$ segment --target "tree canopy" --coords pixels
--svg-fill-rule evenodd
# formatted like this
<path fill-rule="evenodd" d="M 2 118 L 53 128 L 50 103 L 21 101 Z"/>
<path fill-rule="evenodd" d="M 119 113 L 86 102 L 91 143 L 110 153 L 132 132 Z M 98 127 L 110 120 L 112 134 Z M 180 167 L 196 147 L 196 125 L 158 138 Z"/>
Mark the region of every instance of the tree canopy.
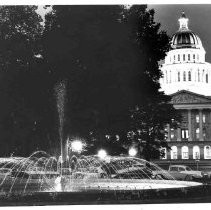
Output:
<path fill-rule="evenodd" d="M 169 102 L 170 98 L 160 91 L 159 79 L 161 75 L 158 64 L 159 60 L 163 59 L 169 47 L 169 39 L 166 33 L 160 31 L 160 24 L 154 23 L 154 10 L 147 10 L 146 5 L 133 6 L 128 9 L 122 6 L 111 5 L 113 6 L 53 6 L 51 11 L 45 17 L 45 26 L 43 31 L 40 18 L 35 11 L 36 7 L 31 6 L 11 7 L 5 7 L 8 11 L 0 23 L 9 29 L 0 31 L 2 37 L 12 37 L 9 41 L 16 40 L 14 44 L 1 48 L 0 56 L 4 70 L 1 77 L 5 81 L 1 84 L 2 96 L 8 92 L 13 94 L 5 96 L 5 104 L 1 111 L 1 117 L 2 143 L 10 139 L 10 145 L 19 145 L 19 149 L 15 149 L 17 154 L 25 154 L 36 149 L 42 149 L 52 153 L 53 149 L 58 150 L 59 144 L 59 122 L 56 102 L 55 87 L 60 81 L 65 81 L 66 95 L 64 110 L 64 138 L 82 138 L 87 144 L 87 153 L 95 153 L 100 148 L 106 148 L 109 154 L 115 154 L 126 153 L 132 144 L 139 148 L 143 145 L 143 141 L 148 142 L 144 147 L 143 154 L 147 159 L 154 158 L 146 156 L 148 151 L 152 151 L 158 158 L 160 146 L 166 146 L 164 127 L 168 123 L 172 123 L 173 118 L 175 123 L 177 119 L 175 111 Z M 17 15 L 17 27 L 13 25 L 13 14 Z M 14 147 L 8 147 L 7 153 L 13 151 Z M 4 15 L 6 10 L 1 9 L 0 14 Z M 18 39 L 21 33 L 23 43 Z M 9 107 L 10 111 L 3 111 Z M 3 45 L 7 40 L 2 40 Z M 18 29 L 13 32 L 14 28 Z"/>

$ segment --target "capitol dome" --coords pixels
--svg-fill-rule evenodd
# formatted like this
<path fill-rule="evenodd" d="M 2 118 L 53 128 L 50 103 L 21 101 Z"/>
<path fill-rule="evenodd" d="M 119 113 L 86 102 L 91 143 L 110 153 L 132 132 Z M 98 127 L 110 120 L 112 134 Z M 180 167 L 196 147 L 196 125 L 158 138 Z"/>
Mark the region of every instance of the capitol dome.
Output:
<path fill-rule="evenodd" d="M 164 62 L 160 68 L 163 76 L 160 81 L 161 86 L 161 90 L 168 94 L 172 94 L 176 92 L 181 90 L 185 90 L 196 93 L 201 94 L 208 96 L 211 96 L 211 64 L 205 61 L 205 55 L 206 53 L 199 37 L 193 32 L 188 28 L 188 19 L 183 12 L 182 15 L 179 19 L 179 29 L 173 36 L 171 42 L 171 47 L 165 58 Z"/>
<path fill-rule="evenodd" d="M 193 32 L 188 28 L 188 22 L 189 20 L 185 15 L 183 11 L 181 18 L 179 19 L 180 27 L 178 31 L 173 35 L 171 43 L 171 47 L 174 49 L 187 48 L 202 48 L 202 44 L 200 38 Z"/>

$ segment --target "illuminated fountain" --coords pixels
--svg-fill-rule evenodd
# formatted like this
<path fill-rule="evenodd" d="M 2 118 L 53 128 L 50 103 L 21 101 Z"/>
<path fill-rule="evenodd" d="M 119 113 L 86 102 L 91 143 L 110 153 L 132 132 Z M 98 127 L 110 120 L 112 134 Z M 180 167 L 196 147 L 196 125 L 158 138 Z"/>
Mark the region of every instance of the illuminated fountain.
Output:
<path fill-rule="evenodd" d="M 70 166 L 62 169 L 62 178 L 58 165 L 60 164 L 55 157 L 52 157 L 43 152 L 38 152 L 34 153 L 28 158 L 14 158 L 1 159 L 0 162 L 1 169 L 0 171 L 1 175 L 0 179 L 0 193 L 20 193 L 43 192 L 80 192 L 96 190 L 100 191 L 105 190 L 117 191 L 122 190 L 126 191 L 133 190 L 180 188 L 201 185 L 201 183 L 180 181 L 176 181 L 173 177 L 156 165 L 145 160 L 133 157 L 108 157 L 102 149 L 96 156 L 82 156 L 76 159 L 75 166 Z"/>
<path fill-rule="evenodd" d="M 66 83 L 62 81 L 55 88 L 57 99 L 57 105 L 59 116 L 59 133 L 61 148 L 61 157 L 57 157 L 51 156 L 42 151 L 35 152 L 30 156 L 26 158 L 19 158 L 15 157 L 5 158 L 0 158 L 0 196 L 15 194 L 27 195 L 33 193 L 77 193 L 75 192 L 86 193 L 93 192 L 100 195 L 103 192 L 128 192 L 152 190 L 157 192 L 163 189 L 164 193 L 166 189 L 180 189 L 182 190 L 188 188 L 202 186 L 202 183 L 193 182 L 177 181 L 167 172 L 151 162 L 141 159 L 135 157 L 137 152 L 134 148 L 130 148 L 129 153 L 130 156 L 120 157 L 110 157 L 105 150 L 101 149 L 97 155 L 85 156 L 81 155 L 76 157 L 72 153 L 81 153 L 83 149 L 84 145 L 81 140 L 72 140 L 64 139 L 63 133 L 64 119 L 64 110 L 66 90 Z M 72 154 L 68 154 L 70 150 Z"/>

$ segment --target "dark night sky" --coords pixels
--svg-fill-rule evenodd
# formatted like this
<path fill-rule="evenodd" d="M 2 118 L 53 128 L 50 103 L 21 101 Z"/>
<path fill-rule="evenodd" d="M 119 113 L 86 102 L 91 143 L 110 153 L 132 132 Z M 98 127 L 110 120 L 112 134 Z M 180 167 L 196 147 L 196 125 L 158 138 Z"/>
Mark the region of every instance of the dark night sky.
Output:
<path fill-rule="evenodd" d="M 176 4 L 178 5 L 172 5 L 174 4 L 169 5 L 165 4 L 163 5 L 159 4 L 161 5 L 148 5 L 148 8 L 154 8 L 155 10 L 155 20 L 156 22 L 160 22 L 163 30 L 167 31 L 167 34 L 171 36 L 171 35 L 177 31 L 179 27 L 178 23 L 178 19 L 181 15 L 181 12 L 184 11 L 186 15 L 189 19 L 189 29 L 190 29 L 198 35 L 201 39 L 201 40 L 206 52 L 206 61 L 211 63 L 211 4 L 209 5 L 203 4 L 199 5 L 199 4 L 194 5 L 188 4 L 182 5 Z"/>

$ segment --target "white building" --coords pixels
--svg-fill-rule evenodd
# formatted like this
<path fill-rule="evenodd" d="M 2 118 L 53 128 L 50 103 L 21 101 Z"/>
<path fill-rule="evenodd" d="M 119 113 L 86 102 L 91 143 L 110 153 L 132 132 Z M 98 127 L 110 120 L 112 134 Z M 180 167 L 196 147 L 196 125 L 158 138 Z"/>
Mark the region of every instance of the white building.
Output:
<path fill-rule="evenodd" d="M 211 96 L 211 64 L 205 61 L 205 56 L 206 52 L 199 37 L 193 32 L 188 28 L 188 18 L 186 18 L 184 12 L 179 20 L 179 30 L 173 35 L 171 43 L 171 49 L 168 53 L 163 64 L 161 69 L 163 73 L 163 77 L 160 82 L 162 90 L 164 90 L 166 94 L 171 94 L 176 92 L 180 90 L 187 90 L 195 93 L 202 94 L 206 96 Z"/>
<path fill-rule="evenodd" d="M 161 160 L 160 164 L 171 161 L 194 166 L 199 163 L 201 168 L 211 168 L 210 158 L 211 160 L 211 64 L 205 61 L 205 50 L 199 37 L 188 28 L 188 19 L 183 12 L 182 15 L 179 19 L 179 29 L 173 36 L 171 42 L 171 48 L 166 57 L 164 63 L 160 68 L 163 74 L 163 76 L 160 81 L 161 86 L 161 90 L 167 94 L 172 96 L 172 102 L 175 108 L 178 109 L 182 116 L 182 120 L 177 129 L 171 128 L 168 124 L 167 131 L 168 135 L 167 140 L 171 150 L 166 152 L 166 156 Z"/>

